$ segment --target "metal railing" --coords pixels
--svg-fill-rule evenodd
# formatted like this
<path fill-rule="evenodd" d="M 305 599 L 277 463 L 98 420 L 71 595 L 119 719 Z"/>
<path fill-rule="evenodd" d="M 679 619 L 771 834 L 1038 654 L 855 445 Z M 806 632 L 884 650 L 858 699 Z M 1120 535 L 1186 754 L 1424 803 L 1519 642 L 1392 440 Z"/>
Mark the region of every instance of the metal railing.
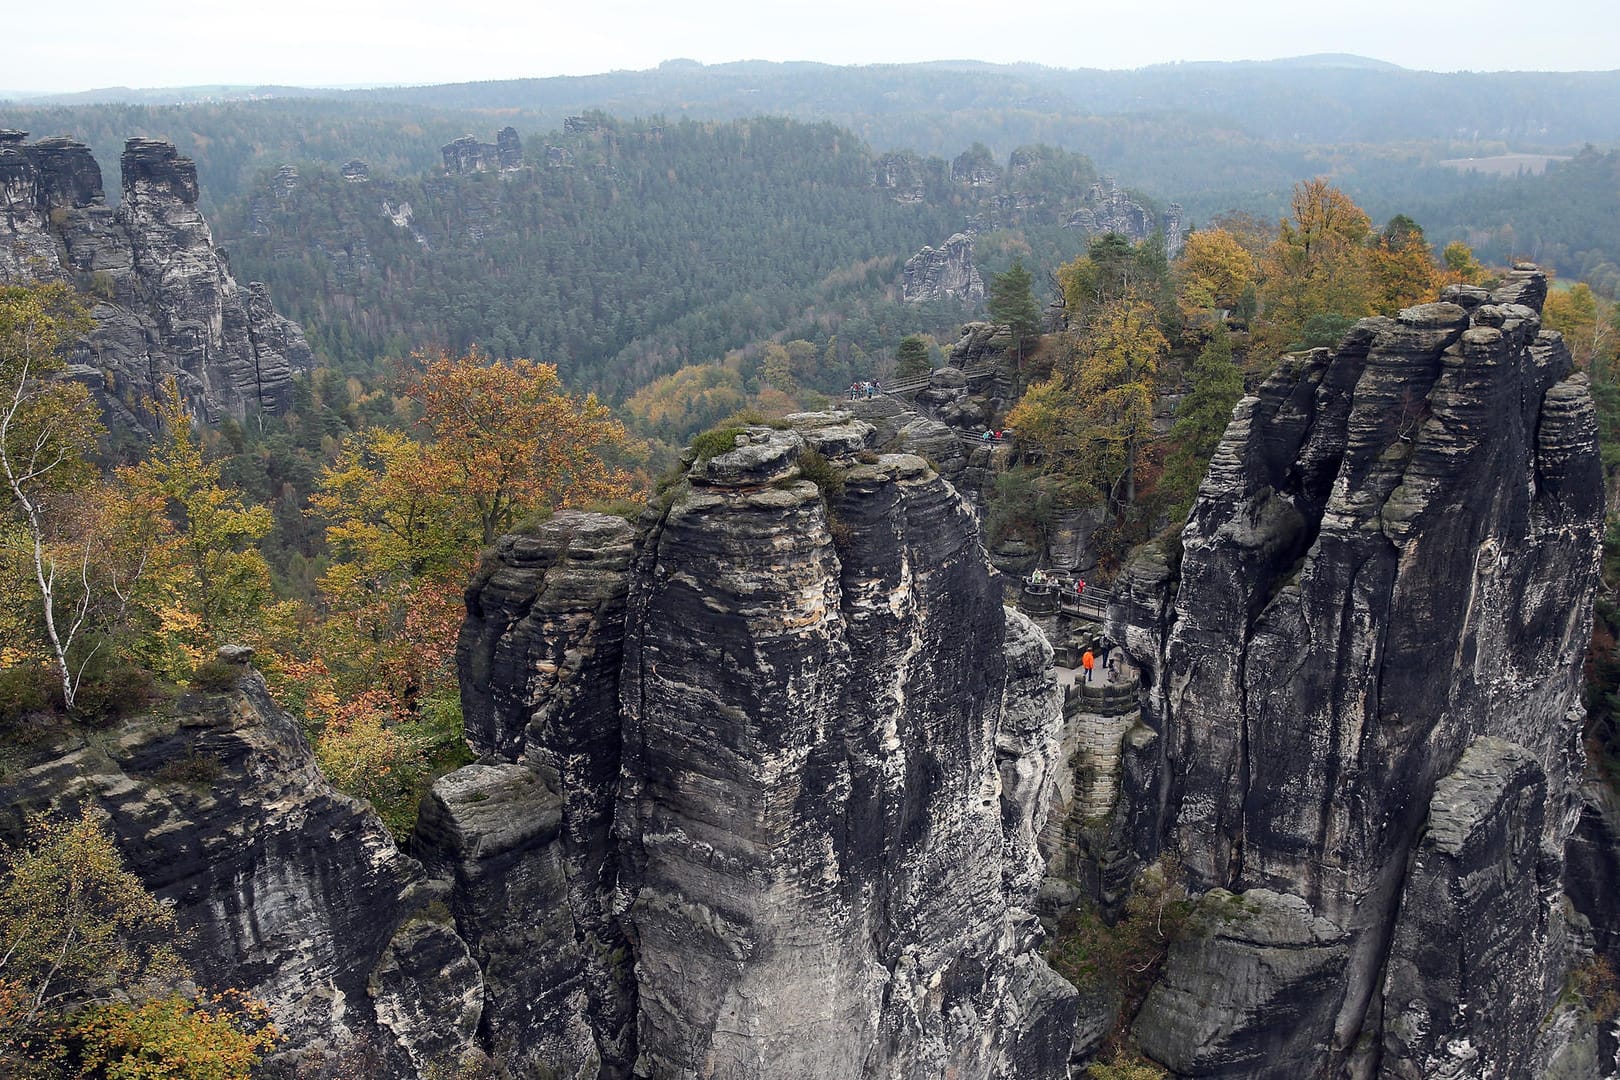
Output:
<path fill-rule="evenodd" d="M 1108 606 L 1113 600 L 1112 591 L 1106 587 L 1087 585 L 1083 592 L 1075 592 L 1076 581 L 1071 576 L 1055 575 L 1037 583 L 1026 577 L 1022 583 L 1022 588 L 1026 594 L 1033 596 L 1056 596 L 1058 610 L 1065 614 L 1089 619 L 1100 622 L 1105 619 Z"/>
<path fill-rule="evenodd" d="M 917 376 L 885 386 L 882 391 L 885 395 L 898 396 L 908 396 L 928 387 L 931 381 L 932 374 Z M 1000 369 L 993 363 L 980 363 L 962 371 L 969 382 L 978 381 L 995 376 Z"/>

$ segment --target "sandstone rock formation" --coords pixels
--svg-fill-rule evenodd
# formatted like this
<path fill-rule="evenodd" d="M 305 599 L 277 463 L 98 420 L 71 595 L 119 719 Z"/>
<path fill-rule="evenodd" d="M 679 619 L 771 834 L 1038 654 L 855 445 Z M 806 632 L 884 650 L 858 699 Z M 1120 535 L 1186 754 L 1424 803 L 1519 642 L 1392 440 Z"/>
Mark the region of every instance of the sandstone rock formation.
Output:
<path fill-rule="evenodd" d="M 110 730 L 63 730 L 39 744 L 9 747 L 0 796 L 0 828 L 7 842 L 20 841 L 25 814 L 88 804 L 103 817 L 130 867 L 157 896 L 176 902 L 182 952 L 207 986 L 238 986 L 264 998 L 293 1049 L 314 1056 L 355 1044 L 369 1046 L 387 1076 L 415 1076 L 431 1066 L 454 1065 L 472 1045 L 484 999 L 484 978 L 448 916 L 444 890 L 401 852 L 369 808 L 332 790 L 321 777 L 297 723 L 270 701 L 261 677 L 245 668 L 239 692 L 184 695 L 175 707 L 122 722 Z"/>
<path fill-rule="evenodd" d="M 1089 238 L 1111 233 L 1122 235 L 1137 243 L 1147 240 L 1157 231 L 1164 231 L 1167 257 L 1176 258 L 1184 244 L 1185 224 L 1181 204 L 1172 203 L 1161 219 L 1119 187 L 1114 178 L 1106 176 L 1091 188 L 1081 206 L 1070 213 L 1063 227 L 1081 229 Z"/>
<path fill-rule="evenodd" d="M 973 260 L 973 240 L 970 234 L 958 233 L 951 236 L 939 250 L 928 245 L 905 262 L 903 273 L 903 297 L 906 303 L 919 303 L 947 298 L 955 299 L 969 307 L 985 297 L 985 284 Z"/>
<path fill-rule="evenodd" d="M 1202 1076 L 1535 1077 L 1564 1049 L 1542 1039 L 1571 962 L 1562 892 L 1564 850 L 1580 809 L 1580 673 L 1603 521 L 1593 402 L 1559 335 L 1539 329 L 1545 277 L 1525 265 L 1492 294 L 1457 288 L 1443 301 L 1357 324 L 1337 351 L 1318 350 L 1288 362 L 1236 410 L 1181 537 L 1180 570 L 1147 552 L 1121 582 L 1111 630 L 1150 677 L 1143 713 L 1153 735 L 1125 748 L 1126 793 L 1113 822 L 1113 845 L 1142 859 L 1176 852 L 1197 889 L 1229 889 L 1240 902 L 1297 912 L 1265 932 L 1220 930 L 1180 951 L 1136 1023 L 1146 1049 L 1181 1072 Z M 1266 963 L 1267 979 L 1223 983 L 1221 1013 L 1187 1017 L 1188 1000 L 1211 1001 L 1215 974 Z M 1293 948 L 1307 928 L 1319 960 L 1288 968 L 1263 961 L 1268 950 Z M 1278 1007 L 1309 998 L 1309 1014 Z"/>
<path fill-rule="evenodd" d="M 931 181 L 938 182 L 943 171 L 940 159 L 924 159 L 911 152 L 892 152 L 880 156 L 874 166 L 873 182 L 877 188 L 891 192 L 895 201 L 903 203 L 921 203 L 926 199 Z"/>
<path fill-rule="evenodd" d="M 143 403 L 156 396 L 163 381 L 173 376 L 196 413 L 205 420 L 278 412 L 291 405 L 292 376 L 313 362 L 301 329 L 276 313 L 262 284 L 238 285 L 197 206 L 198 189 L 194 163 L 177 155 L 172 143 L 131 138 L 121 159 L 123 196 L 116 211 L 105 202 L 99 169 L 86 146 L 62 138 L 27 144 L 23 132 L 0 133 L 0 196 L 6 211 L 0 221 L 0 281 L 67 281 L 90 295 L 96 328 L 76 348 L 72 370 L 93 388 L 115 426 L 144 427 L 149 419 Z M 295 170 L 282 182 L 297 184 Z"/>
<path fill-rule="evenodd" d="M 464 135 L 441 147 L 441 151 L 445 172 L 452 174 L 464 174 L 490 171 L 507 172 L 522 168 L 524 161 L 521 139 L 513 127 L 507 126 L 498 131 L 494 144 L 480 142 L 473 134 Z"/>
<path fill-rule="evenodd" d="M 460 866 L 534 834 L 525 904 L 562 900 L 574 929 L 528 926 L 522 964 L 556 970 L 551 986 L 578 986 L 597 1046 L 546 1064 L 652 1077 L 1064 1076 L 1074 1024 L 1073 991 L 1039 959 L 1032 905 L 1042 870 L 1034 839 L 1045 823 L 1060 719 L 1045 640 L 1017 614 L 1006 612 L 965 504 L 919 457 L 870 454 L 873 426 L 838 414 L 790 418 L 796 430 L 744 429 L 734 448 L 695 464 L 641 537 L 619 519 L 562 512 L 531 536 L 504 540 L 471 592 L 460 654 L 469 729 L 478 745 L 514 765 L 473 767 L 439 782 L 433 820 L 491 819 L 461 832 L 515 839 L 443 844 Z M 457 868 L 451 906 L 464 930 L 476 927 L 487 962 L 515 963 L 511 949 L 482 928 L 503 926 L 502 907 L 463 882 L 477 875 Z M 842 491 L 817 489 L 797 465 L 807 446 L 841 464 Z M 561 1010 L 527 1015 L 525 1043 L 569 1044 Z M 551 807 L 518 820 L 467 809 L 469 787 L 511 806 Z M 516 1015 L 491 995 L 485 1017 Z"/>
<path fill-rule="evenodd" d="M 951 163 L 950 179 L 954 183 L 976 188 L 996 186 L 1001 180 L 1001 171 L 989 149 L 982 144 L 976 142 L 972 147 L 958 155 Z"/>

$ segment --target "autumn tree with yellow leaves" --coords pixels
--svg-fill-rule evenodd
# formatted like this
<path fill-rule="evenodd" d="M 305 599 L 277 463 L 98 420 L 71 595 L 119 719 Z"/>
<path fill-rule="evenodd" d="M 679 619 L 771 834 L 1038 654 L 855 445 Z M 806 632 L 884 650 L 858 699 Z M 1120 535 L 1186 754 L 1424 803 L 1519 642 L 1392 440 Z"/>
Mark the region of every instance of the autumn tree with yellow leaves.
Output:
<path fill-rule="evenodd" d="M 1419 225 L 1407 216 L 1398 214 L 1382 231 L 1374 229 L 1369 216 L 1344 193 L 1318 177 L 1295 186 L 1291 201 L 1291 216 L 1279 222 L 1278 233 L 1259 264 L 1261 316 L 1256 327 L 1258 346 L 1272 353 L 1305 346 L 1332 344 L 1357 319 L 1376 314 L 1392 314 L 1403 308 L 1436 299 L 1442 286 L 1456 277 L 1437 264 Z"/>
<path fill-rule="evenodd" d="M 175 381 L 164 383 L 160 399 L 151 406 L 162 427 L 150 453 L 141 463 L 116 470 L 114 482 L 132 536 L 139 536 L 148 560 L 141 600 L 152 622 L 140 657 L 159 673 L 178 679 L 212 656 L 218 646 L 232 641 L 261 645 L 264 621 L 275 601 L 268 564 L 258 546 L 271 527 L 270 510 L 244 502 L 241 493 L 223 482 L 220 462 L 207 460 Z"/>
<path fill-rule="evenodd" d="M 1055 362 L 1052 377 L 1034 385 L 1007 417 L 1007 425 L 1017 431 L 1021 446 L 1040 458 L 1042 471 L 1071 481 L 1070 496 L 1082 504 L 1110 494 L 1129 504 L 1135 502 L 1137 460 L 1141 446 L 1150 433 L 1155 376 L 1169 345 L 1158 325 L 1152 304 L 1129 295 L 1107 302 L 1093 312 L 1085 332 L 1074 334 Z"/>
<path fill-rule="evenodd" d="M 1221 227 L 1191 232 L 1173 268 L 1178 309 L 1184 319 L 1192 320 L 1218 309 L 1236 309 L 1246 290 L 1255 286 L 1257 271 L 1255 261 L 1236 236 Z"/>

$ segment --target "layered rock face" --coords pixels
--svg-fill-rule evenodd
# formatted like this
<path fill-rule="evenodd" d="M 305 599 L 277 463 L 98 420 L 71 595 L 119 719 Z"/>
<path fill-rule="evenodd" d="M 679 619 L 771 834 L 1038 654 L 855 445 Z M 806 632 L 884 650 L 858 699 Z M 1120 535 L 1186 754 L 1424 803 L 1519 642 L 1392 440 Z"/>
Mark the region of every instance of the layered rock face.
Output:
<path fill-rule="evenodd" d="M 927 246 L 906 261 L 903 271 L 903 298 L 908 303 L 920 303 L 949 297 L 969 306 L 985 297 L 985 284 L 973 260 L 973 239 L 968 233 L 956 233 L 937 249 Z"/>
<path fill-rule="evenodd" d="M 363 1045 L 387 1076 L 405 1076 L 456 1063 L 473 1044 L 484 997 L 484 978 L 450 921 L 443 890 L 402 854 L 369 808 L 332 790 L 321 777 L 297 723 L 270 701 L 261 677 L 245 669 L 239 692 L 184 695 L 175 707 L 126 721 L 108 730 L 63 730 L 39 745 L 9 747 L 0 797 L 0 828 L 7 842 L 20 841 L 26 814 L 89 804 L 102 815 L 130 867 L 157 896 L 174 901 L 183 936 L 180 949 L 205 986 L 237 986 L 264 998 L 292 1048 L 318 1058 L 323 1052 Z"/>
<path fill-rule="evenodd" d="M 143 404 L 172 376 L 198 415 L 208 420 L 283 410 L 291 404 L 292 376 L 312 364 L 312 354 L 300 328 L 276 313 L 263 285 L 239 286 L 198 207 L 195 163 L 177 155 L 172 144 L 160 140 L 130 139 L 122 158 L 123 199 L 116 211 L 106 205 L 99 169 L 85 146 L 65 139 L 46 139 L 26 145 L 20 132 L 0 134 L 0 194 L 6 209 L 0 221 L 0 281 L 66 281 L 90 295 L 95 328 L 74 351 L 74 373 L 90 385 L 116 424 L 143 428 L 150 419 Z"/>
<path fill-rule="evenodd" d="M 1075 1018 L 1072 990 L 1035 954 L 1040 931 L 1030 912 L 1042 869 L 1035 845 L 1050 794 L 1062 716 L 1044 637 L 1004 607 L 965 504 L 919 457 L 864 454 L 874 428 L 845 416 L 804 416 L 793 431 L 746 429 L 735 448 L 696 464 L 640 540 L 624 522 L 596 515 L 560 514 L 533 536 L 505 541 L 470 596 L 461 654 L 469 731 L 517 772 L 446 777 L 436 795 L 447 804 L 470 782 L 502 789 L 527 781 L 559 821 L 529 865 L 556 867 L 533 899 L 561 897 L 573 930 L 544 931 L 552 959 L 539 959 L 531 932 L 528 962 L 571 970 L 598 1049 L 538 1064 L 645 1077 L 1064 1077 Z M 798 457 L 809 445 L 843 466 L 843 489 L 826 495 L 799 472 Z M 463 926 L 499 924 L 499 907 L 476 899 L 458 881 L 451 904 Z M 559 1012 L 523 1016 L 532 1040 L 566 1043 Z"/>
<path fill-rule="evenodd" d="M 1146 557 L 1122 582 L 1112 630 L 1152 678 L 1144 714 L 1152 730 L 1126 748 L 1127 796 L 1114 823 L 1115 844 L 1148 859 L 1165 850 L 1179 857 L 1194 886 L 1256 896 L 1271 914 L 1228 932 L 1217 925 L 1178 952 L 1138 1022 L 1144 1049 L 1183 1072 L 1203 1076 L 1539 1076 L 1559 1049 L 1537 1042 L 1569 967 L 1561 897 L 1564 843 L 1575 827 L 1581 766 L 1579 685 L 1603 516 L 1593 403 L 1558 334 L 1539 330 L 1545 277 L 1526 265 L 1494 293 L 1454 287 L 1442 302 L 1359 323 L 1340 348 L 1294 359 L 1237 407 L 1183 534 L 1178 590 L 1165 562 Z M 1244 941 L 1257 957 L 1307 936 L 1320 957 L 1292 975 L 1275 965 L 1214 1007 L 1208 982 Z M 1304 994 L 1309 1010 L 1280 1007 Z"/>
<path fill-rule="evenodd" d="M 461 174 L 491 171 L 511 171 L 522 167 L 524 160 L 521 140 L 514 127 L 508 126 L 498 131 L 495 144 L 483 143 L 469 133 L 441 147 L 445 171 L 454 174 Z"/>
<path fill-rule="evenodd" d="M 1091 238 L 1114 232 L 1139 243 L 1148 239 L 1157 231 L 1163 230 L 1168 258 L 1176 258 L 1184 245 L 1185 232 L 1184 211 L 1180 204 L 1172 203 L 1161 218 L 1157 218 L 1149 209 L 1136 201 L 1120 188 L 1113 177 L 1104 177 L 1090 189 L 1081 206 L 1070 213 L 1063 227 L 1081 229 Z"/>

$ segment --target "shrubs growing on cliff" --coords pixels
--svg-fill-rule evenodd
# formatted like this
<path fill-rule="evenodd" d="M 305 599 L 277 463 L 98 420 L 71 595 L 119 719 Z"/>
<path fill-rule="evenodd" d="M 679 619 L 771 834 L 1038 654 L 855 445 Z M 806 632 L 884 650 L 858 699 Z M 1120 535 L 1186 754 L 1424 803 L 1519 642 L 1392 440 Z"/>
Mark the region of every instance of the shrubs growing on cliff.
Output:
<path fill-rule="evenodd" d="M 1189 933 L 1193 906 L 1184 885 L 1181 866 L 1173 857 L 1165 856 L 1139 873 L 1120 918 L 1110 927 L 1095 908 L 1084 906 L 1063 916 L 1046 957 L 1055 970 L 1078 988 L 1116 1003 L 1115 1024 L 1106 1044 L 1110 1056 L 1128 1055 L 1127 1034 L 1130 1024 L 1166 960 L 1170 946 Z"/>
<path fill-rule="evenodd" d="M 173 950 L 177 930 L 170 906 L 152 897 L 124 867 L 113 841 L 88 812 L 77 819 L 35 822 L 28 847 L 0 857 L 0 1072 L 17 1077 L 163 1077 L 178 1080 L 233 1080 L 244 1077 L 280 1039 L 261 1002 L 229 990 L 217 994 L 181 990 L 191 976 Z"/>
<path fill-rule="evenodd" d="M 707 430 L 694 437 L 690 445 L 698 461 L 703 461 L 733 449 L 738 436 L 744 434 L 744 428 L 736 426 L 725 426 Z"/>

